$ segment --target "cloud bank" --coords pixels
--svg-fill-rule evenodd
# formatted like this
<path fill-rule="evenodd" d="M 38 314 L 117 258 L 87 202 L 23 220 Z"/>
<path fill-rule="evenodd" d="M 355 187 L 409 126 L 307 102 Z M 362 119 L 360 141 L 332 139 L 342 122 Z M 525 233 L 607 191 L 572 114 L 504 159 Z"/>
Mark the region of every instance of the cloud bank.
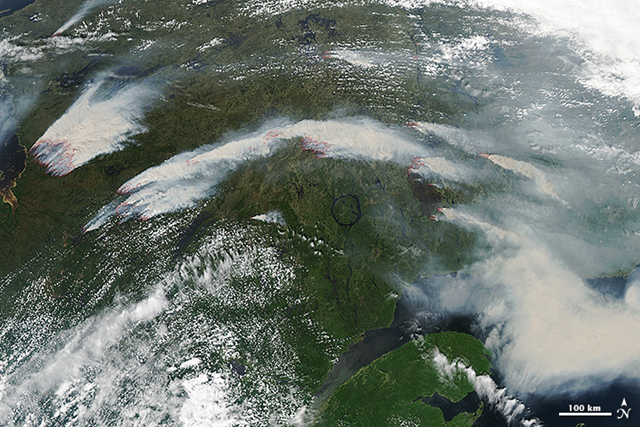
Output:
<path fill-rule="evenodd" d="M 282 323 L 266 317 L 264 307 L 291 298 L 290 290 L 295 278 L 295 266 L 284 262 L 268 241 L 251 227 L 235 227 L 214 230 L 195 253 L 158 278 L 141 278 L 137 285 L 146 295 L 136 302 L 121 294 L 112 302 L 110 297 L 99 296 L 107 306 L 85 318 L 76 317 L 59 321 L 50 314 L 50 301 L 33 300 L 33 295 L 41 293 L 48 276 L 43 276 L 25 289 L 16 313 L 0 326 L 0 338 L 11 337 L 28 330 L 34 334 L 27 340 L 16 340 L 10 349 L 1 349 L 10 357 L 0 359 L 0 424 L 4 426 L 65 425 L 108 425 L 116 418 L 125 425 L 181 425 L 195 427 L 207 425 L 230 426 L 283 425 L 311 399 L 308 392 L 283 381 L 273 383 L 273 377 L 297 379 L 294 366 L 300 363 L 293 348 L 281 337 Z M 154 230 L 154 239 L 147 232 L 131 235 L 146 250 L 157 250 L 156 243 L 183 222 L 177 221 L 163 230 Z M 123 274 L 114 256 L 108 276 L 115 280 Z M 248 375 L 234 373 L 231 363 L 241 359 Z M 322 329 L 309 321 L 308 330 L 312 336 L 321 336 Z M 240 284 L 253 279 L 262 284 L 250 289 Z M 204 314 L 196 308 L 204 303 L 213 311 Z"/>
<path fill-rule="evenodd" d="M 465 376 L 473 386 L 480 399 L 486 402 L 490 405 L 505 418 L 510 425 L 519 425 L 525 427 L 541 427 L 542 425 L 539 419 L 524 416 L 526 407 L 521 401 L 508 395 L 507 390 L 499 387 L 493 379 L 488 375 L 479 375 L 470 367 L 465 365 L 462 361 L 458 360 L 450 361 L 436 348 L 433 355 L 433 362 L 440 375 L 440 379 L 445 382 L 451 382 L 461 373 Z"/>
<path fill-rule="evenodd" d="M 550 0 L 544 0 L 533 2 L 524 2 L 517 0 L 478 0 L 473 3 L 488 7 L 510 10 L 531 15 L 538 24 L 538 31 L 544 35 L 562 36 L 569 38 L 584 61 L 581 73 L 581 81 L 609 96 L 624 97 L 633 103 L 636 116 L 640 116 L 640 28 L 637 24 L 640 19 L 640 10 L 634 0 L 614 0 L 606 2 L 569 0 L 561 2 Z M 525 24 L 527 30 L 531 30 L 531 26 Z"/>

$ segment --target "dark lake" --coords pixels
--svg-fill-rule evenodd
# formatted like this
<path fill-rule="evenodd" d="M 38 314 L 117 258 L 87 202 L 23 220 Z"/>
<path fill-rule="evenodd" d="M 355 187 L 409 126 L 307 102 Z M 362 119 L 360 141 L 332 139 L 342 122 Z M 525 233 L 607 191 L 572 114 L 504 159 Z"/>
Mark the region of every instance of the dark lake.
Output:
<path fill-rule="evenodd" d="M 0 0 L 0 18 L 7 16 L 18 10 L 19 10 L 30 4 L 36 0 Z"/>
<path fill-rule="evenodd" d="M 539 396 L 527 399 L 527 403 L 533 412 L 541 418 L 547 426 L 572 427 L 584 423 L 584 427 L 611 427 L 638 426 L 640 422 L 640 391 L 637 384 L 622 379 L 613 384 L 575 395 L 557 396 L 551 397 Z M 572 412 L 576 416 L 560 416 L 560 413 Z M 577 415 L 575 410 L 581 410 L 583 406 L 585 415 Z M 602 415 L 611 413 L 611 416 L 597 416 L 598 412 Z"/>

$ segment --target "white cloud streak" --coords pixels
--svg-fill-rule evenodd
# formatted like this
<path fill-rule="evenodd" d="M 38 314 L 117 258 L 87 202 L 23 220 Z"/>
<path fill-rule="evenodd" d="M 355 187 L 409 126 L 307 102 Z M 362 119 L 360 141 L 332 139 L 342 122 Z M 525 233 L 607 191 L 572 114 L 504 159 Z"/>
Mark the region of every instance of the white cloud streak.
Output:
<path fill-rule="evenodd" d="M 504 417 L 510 425 L 520 425 L 524 427 L 541 427 L 542 425 L 538 419 L 534 418 L 525 419 L 523 416 L 526 408 L 524 404 L 516 398 L 509 396 L 506 388 L 502 388 L 488 375 L 478 375 L 471 367 L 467 366 L 460 360 L 449 361 L 446 356 L 436 348 L 433 355 L 433 362 L 440 375 L 440 379 L 445 382 L 452 382 L 460 373 L 464 375 L 473 386 L 480 399 L 486 402 Z"/>

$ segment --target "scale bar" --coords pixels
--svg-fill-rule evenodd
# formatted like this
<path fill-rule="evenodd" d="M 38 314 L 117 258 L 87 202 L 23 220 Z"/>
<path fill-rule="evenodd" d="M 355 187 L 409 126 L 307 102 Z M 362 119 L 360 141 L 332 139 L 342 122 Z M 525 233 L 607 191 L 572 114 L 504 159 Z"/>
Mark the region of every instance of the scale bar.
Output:
<path fill-rule="evenodd" d="M 559 416 L 563 417 L 580 416 L 592 416 L 609 417 L 613 415 L 611 412 L 561 412 L 560 411 Z"/>

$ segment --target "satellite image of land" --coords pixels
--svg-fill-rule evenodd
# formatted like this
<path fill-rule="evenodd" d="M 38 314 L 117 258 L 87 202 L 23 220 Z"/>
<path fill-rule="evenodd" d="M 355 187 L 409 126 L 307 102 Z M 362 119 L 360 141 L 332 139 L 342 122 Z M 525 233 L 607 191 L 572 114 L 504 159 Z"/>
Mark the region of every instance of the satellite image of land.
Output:
<path fill-rule="evenodd" d="M 115 426 L 325 426 L 626 427 L 640 424 L 640 3 L 632 0 L 117 0 L 0 0 L 0 427 Z"/>

